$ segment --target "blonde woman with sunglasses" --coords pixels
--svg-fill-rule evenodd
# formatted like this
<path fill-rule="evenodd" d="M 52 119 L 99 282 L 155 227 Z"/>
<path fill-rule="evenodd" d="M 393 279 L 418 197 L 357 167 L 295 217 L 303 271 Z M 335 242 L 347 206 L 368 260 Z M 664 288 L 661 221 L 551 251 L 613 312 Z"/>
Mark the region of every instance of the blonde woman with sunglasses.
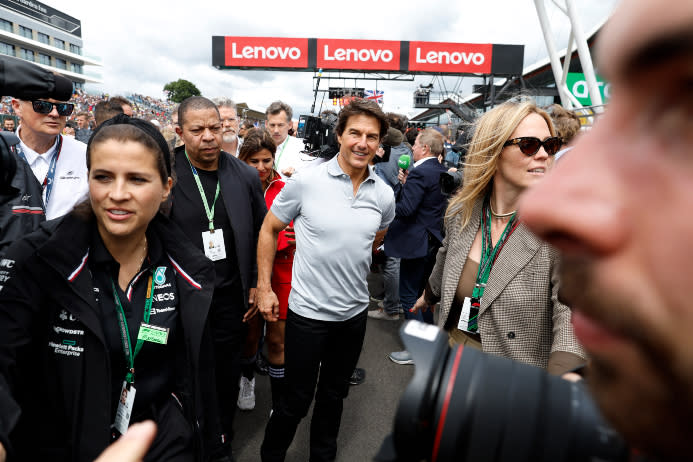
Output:
<path fill-rule="evenodd" d="M 555 374 L 567 371 L 583 363 L 585 356 L 572 331 L 570 309 L 559 300 L 559 281 L 557 271 L 557 255 L 553 248 L 537 239 L 517 218 L 517 203 L 522 194 L 548 174 L 554 156 L 561 145 L 549 115 L 531 102 L 506 102 L 479 118 L 466 158 L 463 186 L 450 201 L 445 218 L 445 237 L 424 294 L 419 298 L 413 310 L 427 309 L 440 301 L 438 325 L 448 332 L 451 344 L 464 344 L 487 352 L 544 368 Z"/>

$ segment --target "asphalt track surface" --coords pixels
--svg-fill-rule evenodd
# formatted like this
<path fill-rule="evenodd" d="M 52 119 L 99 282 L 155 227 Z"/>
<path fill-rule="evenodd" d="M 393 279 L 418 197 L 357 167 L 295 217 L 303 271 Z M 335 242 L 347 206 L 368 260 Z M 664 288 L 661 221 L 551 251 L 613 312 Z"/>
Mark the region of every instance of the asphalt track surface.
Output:
<path fill-rule="evenodd" d="M 403 349 L 399 336 L 399 329 L 404 321 L 393 321 L 377 320 L 369 318 L 365 340 L 358 366 L 366 369 L 366 379 L 363 384 L 350 387 L 349 395 L 344 402 L 344 408 L 339 435 L 337 458 L 337 462 L 371 461 L 378 451 L 383 440 L 391 431 L 393 420 L 401 394 L 413 375 L 414 365 L 397 365 L 386 357 L 389 352 Z M 269 377 L 256 375 L 256 408 L 251 411 L 237 411 L 234 425 L 235 433 L 233 445 L 236 462 L 255 462 L 260 460 L 260 449 L 271 406 L 271 395 Z M 309 430 L 312 406 L 307 417 L 302 420 L 286 458 L 286 462 L 307 462 L 309 457 Z M 372 303 L 369 309 L 377 308 Z"/>

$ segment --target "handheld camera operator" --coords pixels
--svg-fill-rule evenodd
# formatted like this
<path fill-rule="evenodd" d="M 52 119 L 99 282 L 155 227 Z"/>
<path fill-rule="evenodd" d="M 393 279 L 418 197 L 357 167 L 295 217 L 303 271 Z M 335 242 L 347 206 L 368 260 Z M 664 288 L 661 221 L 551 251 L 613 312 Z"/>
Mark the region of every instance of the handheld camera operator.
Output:
<path fill-rule="evenodd" d="M 261 451 L 262 461 L 283 461 L 301 419 L 306 415 L 315 394 L 315 405 L 311 425 L 310 460 L 315 461 L 335 460 L 337 450 L 337 437 L 344 399 L 348 393 L 350 379 L 359 358 L 365 334 L 369 296 L 366 281 L 374 245 L 379 246 L 394 215 L 393 191 L 379 179 L 369 164 L 388 128 L 386 117 L 375 102 L 356 100 L 340 111 L 336 131 L 340 149 L 339 154 L 323 164 L 299 172 L 291 177 L 274 201 L 261 229 L 258 245 L 258 306 L 267 321 L 277 321 L 279 313 L 279 301 L 271 286 L 271 275 L 276 253 L 278 235 L 293 219 L 296 238 L 292 285 L 285 328 L 285 391 L 267 426 Z"/>

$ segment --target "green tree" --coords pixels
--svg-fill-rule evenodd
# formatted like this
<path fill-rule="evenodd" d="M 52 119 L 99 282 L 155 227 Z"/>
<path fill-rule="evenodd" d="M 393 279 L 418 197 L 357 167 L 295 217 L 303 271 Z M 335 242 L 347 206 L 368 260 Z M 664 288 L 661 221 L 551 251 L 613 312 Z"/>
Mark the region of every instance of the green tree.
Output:
<path fill-rule="evenodd" d="M 202 95 L 197 87 L 192 82 L 182 79 L 177 79 L 179 80 L 167 83 L 164 87 L 164 91 L 168 92 L 168 99 L 176 103 L 179 103 L 189 97 Z"/>

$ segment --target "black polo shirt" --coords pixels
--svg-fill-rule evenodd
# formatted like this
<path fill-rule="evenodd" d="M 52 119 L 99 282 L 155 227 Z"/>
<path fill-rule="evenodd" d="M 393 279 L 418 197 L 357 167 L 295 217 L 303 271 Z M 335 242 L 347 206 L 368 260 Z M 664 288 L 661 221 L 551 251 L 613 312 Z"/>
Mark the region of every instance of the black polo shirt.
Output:
<path fill-rule="evenodd" d="M 202 232 L 209 231 L 209 223 L 198 187 L 190 168 L 182 169 L 177 179 L 175 202 L 170 218 L 179 225 L 185 234 L 196 247 L 203 250 Z M 214 207 L 214 228 L 223 230 L 226 259 L 214 261 L 216 274 L 215 285 L 215 293 L 231 291 L 241 287 L 241 282 L 238 270 L 238 262 L 236 254 L 234 233 L 231 224 L 231 218 L 227 213 L 224 198 L 221 191 Z M 197 170 L 209 207 L 212 207 L 218 181 L 218 171 Z M 231 200 L 234 198 L 225 198 Z"/>
<path fill-rule="evenodd" d="M 114 420 L 122 384 L 128 369 L 121 338 L 113 290 L 113 284 L 121 302 L 127 323 L 132 347 L 134 352 L 140 325 L 143 321 L 144 311 L 150 275 L 153 279 L 154 286 L 149 324 L 170 329 L 167 345 L 148 342 L 144 343 L 134 362 L 136 395 L 131 423 L 152 417 L 152 406 L 156 406 L 176 390 L 176 358 L 183 355 L 182 334 L 180 329 L 179 300 L 174 271 L 157 237 L 147 232 L 148 253 L 139 272 L 135 275 L 124 292 L 118 284 L 119 263 L 111 256 L 94 225 L 89 254 L 88 265 L 93 277 L 96 300 L 101 311 L 100 315 L 111 365 L 111 415 Z"/>

